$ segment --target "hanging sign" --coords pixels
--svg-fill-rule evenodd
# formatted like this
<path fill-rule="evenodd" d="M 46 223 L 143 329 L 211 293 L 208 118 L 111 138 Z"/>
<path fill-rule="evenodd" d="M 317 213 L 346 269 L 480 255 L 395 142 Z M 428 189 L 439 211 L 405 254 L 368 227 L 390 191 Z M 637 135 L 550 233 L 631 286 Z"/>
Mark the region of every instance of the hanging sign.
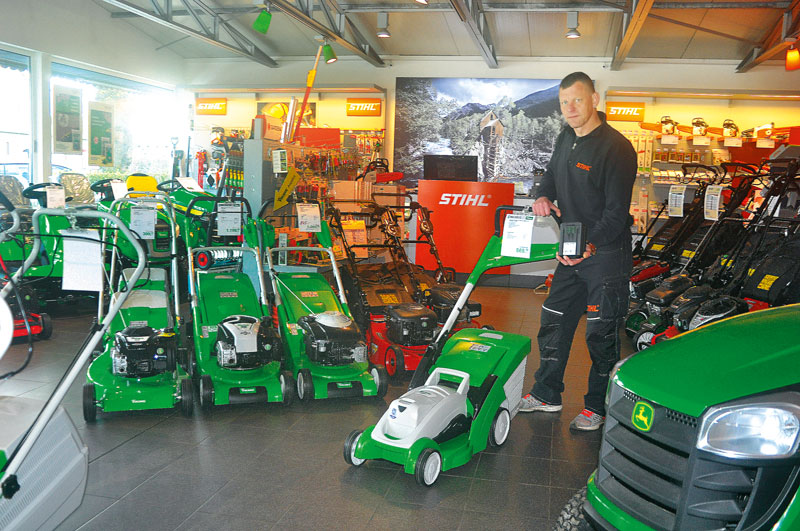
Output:
<path fill-rule="evenodd" d="M 276 191 L 274 199 L 274 210 L 276 211 L 288 204 L 288 198 L 299 182 L 301 177 L 297 171 L 293 167 L 289 169 L 279 190 Z"/>
<path fill-rule="evenodd" d="M 722 190 L 722 186 L 718 185 L 711 185 L 706 188 L 704 207 L 704 215 L 705 219 L 715 221 L 719 219 L 719 208 Z"/>
<path fill-rule="evenodd" d="M 156 209 L 144 206 L 131 206 L 130 211 L 131 216 L 130 227 L 131 231 L 135 232 L 141 239 L 155 239 Z"/>
<path fill-rule="evenodd" d="M 756 143 L 756 147 L 758 148 L 762 148 L 773 149 L 775 146 L 775 142 L 773 139 L 765 138 L 759 138 Z"/>
<path fill-rule="evenodd" d="M 63 242 L 63 266 L 62 289 L 78 291 L 102 291 L 104 274 L 100 243 L 97 230 L 62 230 Z M 68 236 L 87 238 L 95 241 L 88 241 L 84 239 L 73 239 Z"/>
<path fill-rule="evenodd" d="M 242 203 L 229 202 L 231 203 L 222 203 L 218 204 L 217 216 L 217 228 L 219 236 L 240 236 L 242 227 Z"/>
<path fill-rule="evenodd" d="M 534 222 L 534 216 L 522 214 L 510 214 L 505 217 L 502 239 L 501 252 L 501 256 L 528 258 L 530 254 Z"/>
<path fill-rule="evenodd" d="M 89 166 L 114 167 L 113 152 L 113 134 L 114 112 L 112 105 L 95 102 L 89 102 Z"/>
<path fill-rule="evenodd" d="M 678 141 L 678 136 L 674 135 L 662 135 L 661 140 L 661 144 L 664 145 L 677 145 Z"/>
<path fill-rule="evenodd" d="M 607 120 L 612 121 L 643 122 L 644 120 L 645 102 L 610 102 L 606 101 L 606 114 Z"/>
<path fill-rule="evenodd" d="M 288 173 L 288 164 L 287 151 L 282 149 L 277 149 L 272 151 L 272 155 L 273 173 Z"/>
<path fill-rule="evenodd" d="M 686 185 L 672 185 L 669 192 L 668 215 L 671 217 L 683 217 L 684 213 L 684 198 L 686 189 Z"/>
<path fill-rule="evenodd" d="M 82 122 L 81 89 L 65 87 L 56 85 L 53 89 L 54 106 L 53 127 L 54 153 L 65 154 L 82 154 Z"/>
<path fill-rule="evenodd" d="M 303 232 L 311 232 L 316 233 L 321 232 L 321 221 L 319 205 L 312 203 L 297 203 L 298 221 L 298 229 Z"/>
<path fill-rule="evenodd" d="M 61 186 L 48 186 L 45 188 L 46 194 L 46 202 L 47 208 L 65 208 L 65 189 Z"/>
<path fill-rule="evenodd" d="M 724 146 L 727 147 L 742 147 L 742 138 L 740 137 L 725 137 L 724 140 Z"/>
<path fill-rule="evenodd" d="M 346 116 L 381 116 L 382 106 L 382 100 L 379 98 L 348 98 L 346 104 Z"/>
<path fill-rule="evenodd" d="M 195 98 L 195 109 L 197 115 L 227 115 L 227 98 Z"/>

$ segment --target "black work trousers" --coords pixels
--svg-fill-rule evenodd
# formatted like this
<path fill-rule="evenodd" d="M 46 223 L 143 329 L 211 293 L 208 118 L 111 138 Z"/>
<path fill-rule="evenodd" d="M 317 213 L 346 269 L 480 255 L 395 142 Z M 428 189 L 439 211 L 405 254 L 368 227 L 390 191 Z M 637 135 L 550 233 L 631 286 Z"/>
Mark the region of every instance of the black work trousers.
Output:
<path fill-rule="evenodd" d="M 552 404 L 562 404 L 563 379 L 576 327 L 582 315 L 587 312 L 586 341 L 592 364 L 588 379 L 588 391 L 584 398 L 585 409 L 605 416 L 604 400 L 610 372 L 620 356 L 619 328 L 627 312 L 629 299 L 629 281 L 632 264 L 630 240 L 600 250 L 576 266 L 557 265 L 549 295 L 542 307 L 540 326 L 537 338 L 540 354 L 540 366 L 535 375 L 535 382 L 531 394 L 538 400 Z"/>

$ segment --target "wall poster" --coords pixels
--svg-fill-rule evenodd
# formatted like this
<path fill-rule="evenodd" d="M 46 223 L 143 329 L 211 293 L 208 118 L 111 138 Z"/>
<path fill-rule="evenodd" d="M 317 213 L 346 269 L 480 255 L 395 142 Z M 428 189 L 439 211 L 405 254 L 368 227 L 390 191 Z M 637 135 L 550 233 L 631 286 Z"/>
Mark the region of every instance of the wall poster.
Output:
<path fill-rule="evenodd" d="M 395 134 L 394 147 L 394 170 L 405 173 L 404 184 L 414 187 L 417 181 L 423 178 L 423 155 L 478 156 L 478 180 L 488 182 L 521 182 L 526 192 L 533 184 L 534 175 L 543 172 L 552 154 L 555 140 L 564 124 L 559 110 L 558 91 L 560 80 L 451 78 L 398 78 L 396 82 Z"/>
<path fill-rule="evenodd" d="M 284 122 L 288 114 L 289 102 L 256 102 L 256 115 L 265 115 L 274 117 Z M 307 127 L 316 127 L 316 102 L 308 102 L 305 109 L 302 122 L 302 126 Z M 302 100 L 297 102 L 297 108 L 296 113 L 299 114 Z"/>
<path fill-rule="evenodd" d="M 89 102 L 89 165 L 110 167 L 114 165 L 113 156 L 113 123 L 114 119 L 113 106 L 109 104 L 94 102 Z"/>
<path fill-rule="evenodd" d="M 53 131 L 54 147 L 54 153 L 65 154 L 80 154 L 82 150 L 82 142 L 81 89 L 65 87 L 56 85 L 53 89 L 54 107 Z"/>

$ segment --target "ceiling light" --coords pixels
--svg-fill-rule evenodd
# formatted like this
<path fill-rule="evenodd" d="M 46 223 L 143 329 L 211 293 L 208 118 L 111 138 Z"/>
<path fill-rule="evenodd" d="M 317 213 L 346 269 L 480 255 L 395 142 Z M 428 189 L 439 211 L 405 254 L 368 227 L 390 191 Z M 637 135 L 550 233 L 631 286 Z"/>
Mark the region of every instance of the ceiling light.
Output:
<path fill-rule="evenodd" d="M 581 35 L 577 28 L 579 24 L 578 21 L 578 11 L 573 11 L 571 12 L 567 12 L 567 31 L 564 36 L 569 39 L 573 39 L 580 38 Z"/>
<path fill-rule="evenodd" d="M 418 3 L 424 5 L 428 5 L 428 0 L 414 0 Z"/>
<path fill-rule="evenodd" d="M 322 46 L 322 51 L 326 64 L 330 64 L 337 61 L 338 59 L 331 45 L 326 43 Z"/>
<path fill-rule="evenodd" d="M 794 70 L 800 69 L 800 51 L 792 45 L 787 51 L 785 61 L 785 70 L 789 71 Z"/>
<path fill-rule="evenodd" d="M 388 13 L 384 12 L 380 12 L 377 16 L 377 30 L 376 35 L 380 38 L 390 38 L 391 35 L 388 29 L 389 22 L 388 19 Z"/>

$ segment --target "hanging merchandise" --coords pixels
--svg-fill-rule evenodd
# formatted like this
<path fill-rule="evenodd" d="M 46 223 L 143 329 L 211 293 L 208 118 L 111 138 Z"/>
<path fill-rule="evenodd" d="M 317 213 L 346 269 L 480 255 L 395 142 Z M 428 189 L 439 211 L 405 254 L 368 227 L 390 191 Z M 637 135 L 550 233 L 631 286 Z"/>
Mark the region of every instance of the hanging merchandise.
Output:
<path fill-rule="evenodd" d="M 722 128 L 723 132 L 723 136 L 728 137 L 734 137 L 738 136 L 739 132 L 739 127 L 730 119 L 724 120 Z"/>
<path fill-rule="evenodd" d="M 211 183 L 210 174 L 207 182 L 206 173 L 208 171 L 207 152 L 204 150 L 198 150 L 195 155 L 195 159 L 197 162 L 197 182 L 202 187 L 208 185 L 212 187 L 216 186 L 216 182 Z"/>

